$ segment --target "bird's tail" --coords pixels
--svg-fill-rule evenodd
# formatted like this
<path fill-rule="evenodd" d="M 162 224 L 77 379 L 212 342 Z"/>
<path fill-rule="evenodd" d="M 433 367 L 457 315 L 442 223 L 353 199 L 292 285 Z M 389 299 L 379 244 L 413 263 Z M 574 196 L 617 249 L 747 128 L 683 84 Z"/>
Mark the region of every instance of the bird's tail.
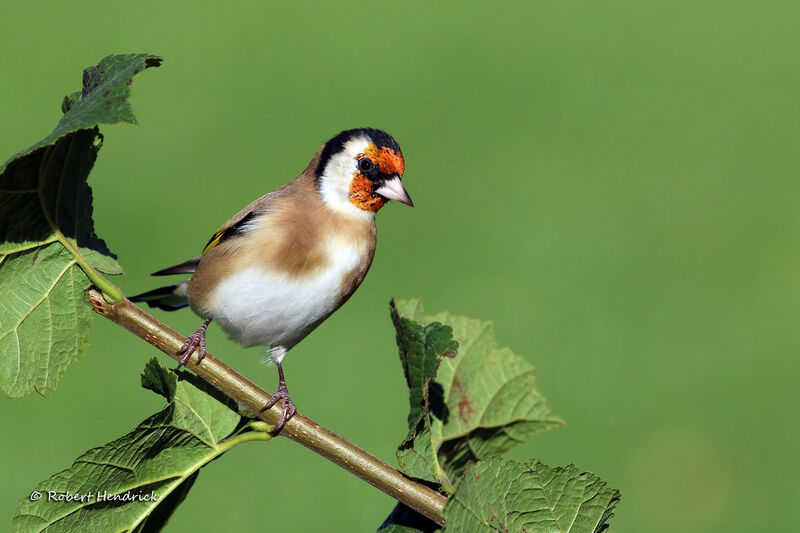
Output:
<path fill-rule="evenodd" d="M 188 306 L 187 297 L 187 283 L 186 281 L 166 286 L 149 291 L 129 298 L 130 301 L 137 302 L 145 302 L 151 307 L 155 307 L 163 310 L 172 311 Z"/>
<path fill-rule="evenodd" d="M 146 302 L 150 307 L 154 307 L 168 311 L 173 311 L 188 306 L 187 296 L 188 284 L 187 280 L 176 284 L 169 285 L 140 294 L 129 298 L 130 301 L 137 302 Z M 154 276 L 194 273 L 201 258 L 202 257 L 198 256 L 175 266 L 160 270 L 152 274 Z"/>

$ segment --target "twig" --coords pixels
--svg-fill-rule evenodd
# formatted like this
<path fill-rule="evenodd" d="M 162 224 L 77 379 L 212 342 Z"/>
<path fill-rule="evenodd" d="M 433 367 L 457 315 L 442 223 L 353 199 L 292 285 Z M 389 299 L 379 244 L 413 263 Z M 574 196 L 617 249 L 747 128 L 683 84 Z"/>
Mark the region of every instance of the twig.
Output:
<path fill-rule="evenodd" d="M 442 510 L 447 500 L 445 496 L 430 488 L 406 478 L 403 474 L 345 439 L 298 413 L 286 424 L 281 434 L 332 461 L 394 498 L 443 526 Z M 176 360 L 181 359 L 176 353 L 186 339 L 126 299 L 114 304 L 107 303 L 98 289 L 89 289 L 88 294 L 90 302 L 95 311 L 135 334 Z M 279 417 L 280 407 L 275 407 L 262 413 L 261 409 L 272 396 L 268 393 L 208 353 L 198 366 L 194 354 L 186 366 L 231 399 L 246 407 L 260 419 L 274 427 Z"/>

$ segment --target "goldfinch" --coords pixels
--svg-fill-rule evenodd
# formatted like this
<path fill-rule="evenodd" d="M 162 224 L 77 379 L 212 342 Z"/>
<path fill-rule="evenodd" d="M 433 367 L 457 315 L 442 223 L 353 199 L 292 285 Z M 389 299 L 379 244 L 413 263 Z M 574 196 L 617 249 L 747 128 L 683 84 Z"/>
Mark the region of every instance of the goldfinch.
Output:
<path fill-rule="evenodd" d="M 361 128 L 341 132 L 322 146 L 302 173 L 289 183 L 259 198 L 231 218 L 215 232 L 199 256 L 178 265 L 158 271 L 152 275 L 192 274 L 188 280 L 141 294 L 130 298 L 164 310 L 174 310 L 187 306 L 204 319 L 202 326 L 190 335 L 178 354 L 184 354 L 179 364 L 185 364 L 194 352 L 201 362 L 206 352 L 206 330 L 211 320 L 216 321 L 229 337 L 246 347 L 267 345 L 269 356 L 278 367 L 279 387 L 263 409 L 269 409 L 279 400 L 283 400 L 283 410 L 273 432 L 277 434 L 297 411 L 285 383 L 282 362 L 287 352 L 347 301 L 363 280 L 372 262 L 376 244 L 375 214 L 391 199 L 414 207 L 401 181 L 405 165 L 400 147 L 390 135 L 378 129 Z"/>

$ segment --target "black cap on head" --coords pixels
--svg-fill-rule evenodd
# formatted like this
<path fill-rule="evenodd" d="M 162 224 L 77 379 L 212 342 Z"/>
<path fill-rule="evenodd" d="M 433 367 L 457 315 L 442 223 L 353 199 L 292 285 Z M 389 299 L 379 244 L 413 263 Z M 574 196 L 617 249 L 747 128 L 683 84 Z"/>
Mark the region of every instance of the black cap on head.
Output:
<path fill-rule="evenodd" d="M 400 147 L 391 135 L 381 130 L 372 128 L 357 128 L 343 131 L 328 141 L 325 145 L 320 156 L 320 159 L 315 172 L 315 176 L 319 178 L 333 155 L 339 152 L 344 148 L 344 144 L 351 139 L 358 136 L 366 136 L 370 138 L 378 148 L 387 147 L 399 153 Z"/>

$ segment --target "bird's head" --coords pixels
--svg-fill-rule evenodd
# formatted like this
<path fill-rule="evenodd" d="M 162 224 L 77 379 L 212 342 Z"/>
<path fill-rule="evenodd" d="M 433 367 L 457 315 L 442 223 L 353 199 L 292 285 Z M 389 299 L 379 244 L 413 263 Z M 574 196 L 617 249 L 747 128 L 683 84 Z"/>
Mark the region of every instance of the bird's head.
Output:
<path fill-rule="evenodd" d="M 405 165 L 403 156 L 398 143 L 388 134 L 378 129 L 363 128 L 344 131 L 327 142 L 322 149 L 315 173 L 317 187 L 325 204 L 338 211 L 357 216 L 373 215 L 389 200 L 394 200 L 413 207 L 413 204 L 401 181 Z"/>

